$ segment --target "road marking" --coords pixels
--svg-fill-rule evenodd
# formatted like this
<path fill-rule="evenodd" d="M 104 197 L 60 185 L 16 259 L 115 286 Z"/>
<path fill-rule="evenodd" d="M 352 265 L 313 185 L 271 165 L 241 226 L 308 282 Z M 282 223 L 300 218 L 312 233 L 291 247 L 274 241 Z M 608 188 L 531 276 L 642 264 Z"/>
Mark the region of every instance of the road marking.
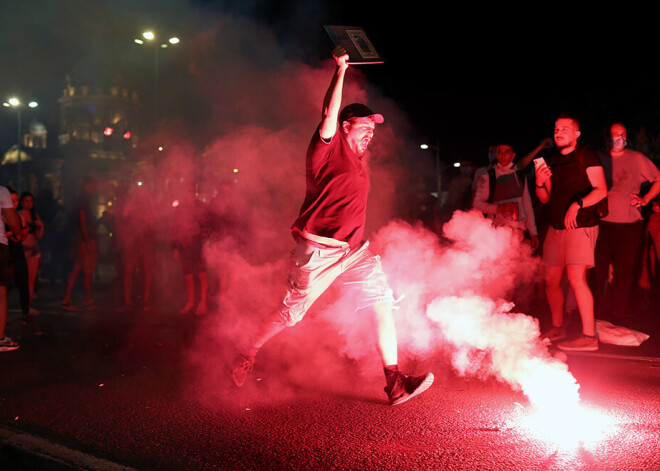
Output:
<path fill-rule="evenodd" d="M 136 469 L 69 448 L 39 437 L 4 426 L 0 424 L 0 456 L 2 456 L 1 449 L 9 447 L 22 454 L 26 454 L 36 459 L 39 459 L 52 464 L 54 463 L 76 469 L 91 471 L 138 471 Z"/>

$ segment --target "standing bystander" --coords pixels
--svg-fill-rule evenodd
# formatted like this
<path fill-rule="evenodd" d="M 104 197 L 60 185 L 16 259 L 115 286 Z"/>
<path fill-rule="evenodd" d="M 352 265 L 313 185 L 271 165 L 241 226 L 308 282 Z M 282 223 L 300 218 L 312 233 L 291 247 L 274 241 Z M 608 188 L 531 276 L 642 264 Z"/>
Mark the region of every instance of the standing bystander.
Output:
<path fill-rule="evenodd" d="M 190 314 L 203 315 L 208 313 L 208 277 L 206 260 L 204 254 L 204 245 L 208 236 L 209 220 L 209 207 L 197 197 L 195 183 L 188 182 L 175 209 L 176 220 L 186 221 L 176 226 L 176 234 L 173 246 L 173 257 L 181 264 L 184 280 L 186 299 L 186 304 L 179 310 L 179 314 Z M 195 307 L 195 279 L 199 287 L 199 297 Z"/>
<path fill-rule="evenodd" d="M 78 310 L 71 299 L 77 278 L 82 272 L 85 297 L 83 307 L 87 309 L 93 309 L 97 307 L 94 303 L 91 295 L 92 287 L 92 277 L 96 269 L 98 259 L 97 232 L 97 222 L 92 210 L 92 198 L 96 190 L 96 181 L 92 178 L 87 178 L 83 183 L 82 192 L 73 208 L 76 231 L 69 256 L 75 262 L 69 276 L 65 295 L 61 304 L 62 308 L 68 310 Z"/>
<path fill-rule="evenodd" d="M 577 145 L 580 134 L 579 122 L 573 116 L 562 114 L 555 122 L 554 137 L 557 149 L 550 157 L 547 164 L 536 165 L 536 194 L 542 204 L 548 203 L 550 223 L 543 247 L 543 259 L 545 266 L 546 293 L 552 316 L 552 327 L 541 336 L 551 341 L 563 340 L 567 334 L 564 324 L 564 295 L 561 283 L 564 271 L 575 296 L 582 323 L 582 335 L 575 339 L 559 342 L 558 348 L 571 351 L 595 351 L 600 347 L 596 336 L 592 294 L 587 281 L 587 269 L 594 266 L 594 251 L 598 234 L 598 217 L 596 205 L 606 196 L 607 191 L 604 171 L 596 153 L 591 149 Z"/>
<path fill-rule="evenodd" d="M 0 352 L 5 352 L 18 349 L 19 344 L 6 335 L 6 328 L 8 316 L 8 287 L 11 281 L 13 270 L 13 266 L 5 231 L 5 223 L 13 233 L 20 234 L 20 224 L 15 210 L 13 206 L 10 194 L 6 187 L 0 185 L 0 209 L 4 223 L 0 225 Z"/>
<path fill-rule="evenodd" d="M 22 247 L 24 252 L 28 270 L 28 281 L 30 301 L 30 313 L 33 315 L 39 314 L 32 306 L 34 298 L 34 292 L 37 276 L 42 260 L 41 252 L 39 248 L 39 240 L 41 240 L 44 234 L 44 225 L 41 219 L 35 210 L 34 196 L 29 192 L 22 192 L 20 199 L 20 208 L 18 212 L 28 228 L 27 234 L 22 241 Z"/>
<path fill-rule="evenodd" d="M 13 207 L 16 211 L 19 223 L 19 232 L 12 231 L 8 226 L 5 226 L 6 235 L 13 266 L 13 280 L 19 292 L 19 302 L 21 309 L 23 322 L 28 322 L 30 313 L 32 312 L 29 285 L 28 265 L 23 247 L 22 242 L 27 236 L 29 229 L 17 208 L 19 207 L 19 195 L 14 189 L 8 188 L 11 196 Z"/>
<path fill-rule="evenodd" d="M 484 213 L 486 217 L 492 220 L 495 225 L 505 225 L 518 230 L 529 239 L 533 250 L 538 247 L 538 235 L 531 198 L 525 177 L 518 169 L 514 162 L 515 154 L 512 146 L 507 144 L 501 144 L 497 146 L 497 162 L 489 168 L 479 181 L 473 202 L 473 207 Z"/>
<path fill-rule="evenodd" d="M 121 269 L 123 276 L 123 284 L 124 304 L 115 310 L 119 312 L 132 310 L 134 306 L 132 293 L 134 272 L 138 269 L 142 283 L 142 310 L 147 311 L 151 308 L 150 300 L 156 239 L 155 234 L 155 217 L 156 207 L 149 179 L 142 178 L 129 187 L 125 199 L 119 208 L 117 216 L 116 233 L 122 262 Z"/>
<path fill-rule="evenodd" d="M 606 169 L 611 170 L 612 182 L 607 194 L 608 204 L 608 215 L 599 221 L 599 233 L 595 251 L 594 286 L 594 304 L 597 317 L 615 320 L 630 316 L 630 295 L 634 282 L 634 269 L 641 245 L 644 227 L 641 207 L 645 206 L 660 193 L 660 172 L 650 159 L 640 152 L 627 148 L 627 129 L 621 122 L 610 125 L 609 134 L 608 151 L 601 154 L 601 161 Z M 646 182 L 654 182 L 645 196 L 640 196 L 641 185 Z M 608 284 L 610 264 L 612 268 L 613 279 Z"/>

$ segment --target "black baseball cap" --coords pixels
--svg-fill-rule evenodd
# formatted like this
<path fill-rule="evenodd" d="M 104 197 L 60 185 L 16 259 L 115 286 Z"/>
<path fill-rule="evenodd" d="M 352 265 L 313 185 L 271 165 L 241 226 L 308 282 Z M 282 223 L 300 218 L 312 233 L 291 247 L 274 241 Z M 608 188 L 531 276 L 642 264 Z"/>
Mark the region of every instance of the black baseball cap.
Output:
<path fill-rule="evenodd" d="M 339 122 L 347 121 L 353 118 L 366 117 L 373 116 L 375 123 L 380 124 L 384 122 L 384 119 L 382 115 L 374 112 L 368 107 L 366 105 L 359 103 L 354 103 L 348 105 L 343 108 L 339 116 Z"/>

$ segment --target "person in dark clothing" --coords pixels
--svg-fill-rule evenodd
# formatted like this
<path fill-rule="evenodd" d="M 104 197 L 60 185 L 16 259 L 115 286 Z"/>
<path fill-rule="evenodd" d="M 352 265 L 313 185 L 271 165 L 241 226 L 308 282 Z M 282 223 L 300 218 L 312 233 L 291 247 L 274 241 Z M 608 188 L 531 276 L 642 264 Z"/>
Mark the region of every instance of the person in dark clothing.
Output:
<path fill-rule="evenodd" d="M 98 260 L 98 235 L 97 220 L 93 213 L 91 200 L 96 190 L 96 181 L 90 177 L 83 182 L 83 190 L 74 207 L 74 212 L 76 232 L 72 246 L 71 254 L 74 264 L 68 280 L 65 295 L 61 304 L 61 308 L 67 310 L 77 310 L 77 307 L 73 304 L 72 297 L 77 278 L 82 272 L 85 296 L 83 307 L 88 310 L 97 308 L 92 298 L 92 277 L 96 269 Z"/>
<path fill-rule="evenodd" d="M 608 150 L 600 154 L 601 161 L 611 174 L 612 183 L 608 190 L 608 214 L 599 221 L 599 233 L 595 251 L 594 286 L 594 304 L 597 317 L 621 320 L 633 314 L 629 308 L 631 301 L 630 296 L 635 280 L 635 264 L 640 249 L 645 223 L 641 210 L 660 193 L 660 172 L 653 162 L 640 152 L 627 148 L 627 130 L 621 122 L 610 125 Z M 652 181 L 652 186 L 646 194 L 640 196 L 641 185 Z M 612 279 L 610 284 L 610 264 L 612 268 Z"/>
<path fill-rule="evenodd" d="M 0 352 L 8 352 L 20 348 L 19 344 L 6 335 L 6 327 L 8 315 L 8 287 L 11 281 L 13 273 L 13 265 L 11 257 L 9 253 L 8 239 L 5 233 L 5 225 L 0 225 Z M 13 206 L 10 194 L 6 187 L 0 185 L 0 209 L 3 221 L 7 226 L 10 231 L 16 234 L 21 232 L 18 216 Z"/>
<path fill-rule="evenodd" d="M 561 341 L 567 333 L 564 324 L 564 295 L 561 283 L 564 271 L 575 295 L 582 322 L 582 335 L 574 340 L 566 340 L 559 343 L 558 348 L 571 351 L 593 351 L 599 348 L 596 335 L 592 293 L 587 282 L 587 269 L 594 266 L 594 253 L 598 232 L 598 222 L 597 205 L 607 194 L 604 170 L 595 151 L 579 146 L 577 142 L 580 133 L 578 120 L 568 115 L 562 115 L 556 120 L 554 134 L 556 150 L 547 161 L 535 165 L 536 185 L 536 194 L 541 203 L 548 204 L 549 225 L 543 247 L 543 259 L 545 267 L 546 293 L 552 316 L 552 328 L 541 335 L 550 341 Z"/>
<path fill-rule="evenodd" d="M 29 228 L 25 223 L 19 212 L 17 213 L 20 229 L 18 232 L 11 231 L 9 227 L 5 225 L 5 231 L 8 241 L 9 250 L 14 268 L 13 279 L 19 291 L 19 300 L 22 316 L 22 321 L 26 323 L 29 319 L 31 298 L 30 295 L 28 269 L 27 261 L 24 252 L 22 242 L 28 234 Z M 10 193 L 14 211 L 19 207 L 19 196 L 17 192 L 11 188 L 8 188 Z"/>

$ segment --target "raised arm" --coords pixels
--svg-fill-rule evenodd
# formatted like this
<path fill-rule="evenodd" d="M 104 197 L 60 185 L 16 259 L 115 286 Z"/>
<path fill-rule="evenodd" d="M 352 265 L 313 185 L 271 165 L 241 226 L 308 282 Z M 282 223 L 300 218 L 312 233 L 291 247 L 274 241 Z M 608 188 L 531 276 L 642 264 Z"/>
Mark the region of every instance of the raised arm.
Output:
<path fill-rule="evenodd" d="M 552 138 L 546 138 L 534 149 L 529 153 L 524 156 L 521 160 L 517 162 L 517 168 L 520 170 L 524 170 L 529 164 L 538 154 L 541 150 L 546 149 L 552 147 L 554 142 Z"/>
<path fill-rule="evenodd" d="M 347 62 L 349 57 L 344 48 L 338 45 L 333 51 L 333 55 L 336 65 L 332 80 L 324 98 L 322 112 L 322 117 L 320 129 L 320 135 L 322 139 L 329 140 L 334 136 L 337 130 L 339 113 L 340 113 L 345 73 L 348 66 Z"/>

